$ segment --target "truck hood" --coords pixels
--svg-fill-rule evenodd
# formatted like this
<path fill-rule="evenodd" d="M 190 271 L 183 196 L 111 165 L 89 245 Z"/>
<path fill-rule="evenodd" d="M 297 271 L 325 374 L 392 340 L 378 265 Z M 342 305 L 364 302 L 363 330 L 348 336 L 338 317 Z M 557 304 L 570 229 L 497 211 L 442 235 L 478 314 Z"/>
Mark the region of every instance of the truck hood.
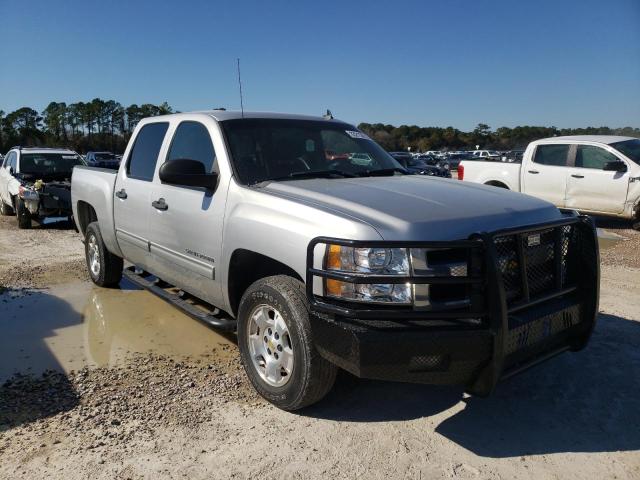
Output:
<path fill-rule="evenodd" d="M 388 177 L 369 177 L 354 179 L 314 179 L 278 182 L 273 182 L 264 187 L 265 192 L 324 210 L 359 219 L 376 229 L 385 240 L 423 240 L 430 241 L 463 239 L 476 232 L 489 232 L 506 228 L 530 225 L 559 219 L 562 215 L 556 207 L 545 201 L 522 194 L 495 187 L 485 186 L 461 181 L 411 175 Z"/>

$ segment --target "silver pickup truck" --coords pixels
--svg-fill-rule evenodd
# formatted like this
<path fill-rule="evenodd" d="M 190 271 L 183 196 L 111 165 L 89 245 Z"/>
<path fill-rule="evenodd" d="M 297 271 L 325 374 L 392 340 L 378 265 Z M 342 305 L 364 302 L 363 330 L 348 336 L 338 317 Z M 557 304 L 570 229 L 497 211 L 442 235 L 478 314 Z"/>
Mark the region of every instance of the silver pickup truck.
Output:
<path fill-rule="evenodd" d="M 72 202 L 77 229 L 84 235 L 87 264 L 92 280 L 99 286 L 116 286 L 123 274 L 193 316 L 218 328 L 236 331 L 241 358 L 249 379 L 260 394 L 280 408 L 294 410 L 318 401 L 331 389 L 338 367 L 365 378 L 464 386 L 470 394 L 489 395 L 498 381 L 563 351 L 583 349 L 590 337 L 598 311 L 599 257 L 594 225 L 587 217 L 561 212 L 550 203 L 514 192 L 430 176 L 409 175 L 387 152 L 355 127 L 331 118 L 215 110 L 147 118 L 136 127 L 118 172 L 82 166 L 73 169 Z"/>

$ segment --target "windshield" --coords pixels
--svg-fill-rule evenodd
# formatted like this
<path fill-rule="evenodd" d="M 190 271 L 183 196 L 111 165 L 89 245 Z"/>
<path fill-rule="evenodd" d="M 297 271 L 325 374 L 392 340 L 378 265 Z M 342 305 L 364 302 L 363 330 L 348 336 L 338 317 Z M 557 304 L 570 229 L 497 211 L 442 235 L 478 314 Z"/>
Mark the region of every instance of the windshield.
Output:
<path fill-rule="evenodd" d="M 95 153 L 94 156 L 96 160 L 113 160 L 115 159 L 115 155 L 111 153 Z"/>
<path fill-rule="evenodd" d="M 318 176 L 333 177 L 352 177 L 380 173 L 394 174 L 394 170 L 402 170 L 401 165 L 377 144 L 353 126 L 336 122 L 328 122 L 307 120 L 269 119 L 235 119 L 221 122 L 226 135 L 235 169 L 241 183 L 249 185 L 275 179 L 280 180 Z"/>
<path fill-rule="evenodd" d="M 620 142 L 612 143 L 611 146 L 616 149 L 623 154 L 636 163 L 640 165 L 640 139 L 629 140 Z"/>
<path fill-rule="evenodd" d="M 79 165 L 84 165 L 81 159 L 77 154 L 49 153 L 23 153 L 20 158 L 20 173 L 25 174 L 37 175 L 70 174 L 74 166 Z"/>

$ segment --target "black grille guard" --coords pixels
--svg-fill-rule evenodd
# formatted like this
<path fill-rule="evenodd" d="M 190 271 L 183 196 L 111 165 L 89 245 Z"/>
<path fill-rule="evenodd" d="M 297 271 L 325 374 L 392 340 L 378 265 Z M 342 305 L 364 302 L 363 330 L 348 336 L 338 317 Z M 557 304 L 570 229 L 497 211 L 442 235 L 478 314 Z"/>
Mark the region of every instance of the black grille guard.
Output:
<path fill-rule="evenodd" d="M 598 245 L 595 224 L 590 217 L 575 214 L 556 221 L 490 232 L 478 232 L 464 240 L 447 242 L 358 241 L 321 237 L 314 238 L 309 244 L 307 251 L 306 291 L 309 303 L 313 312 L 332 315 L 335 319 L 380 320 L 393 321 L 399 323 L 423 319 L 424 328 L 428 328 L 428 320 L 450 320 L 454 326 L 456 322 L 468 326 L 468 319 L 482 319 L 482 323 L 471 328 L 489 331 L 494 338 L 492 358 L 479 374 L 469 391 L 479 395 L 488 395 L 501 377 L 506 377 L 566 350 L 579 350 L 585 346 L 593 330 L 598 310 L 599 284 L 600 278 Z M 577 276 L 573 284 L 563 287 L 558 281 L 551 292 L 534 297 L 525 296 L 521 301 L 508 303 L 501 272 L 498 263 L 495 240 L 503 236 L 531 235 L 544 230 L 560 228 L 568 226 L 575 228 L 579 239 L 573 255 L 579 263 Z M 353 247 L 418 248 L 466 248 L 483 260 L 484 272 L 481 276 L 453 277 L 397 276 L 378 276 L 354 275 L 314 268 L 314 249 L 319 244 L 334 244 Z M 395 307 L 364 305 L 354 302 L 335 301 L 314 295 L 313 286 L 315 277 L 355 283 L 371 283 L 458 284 L 479 285 L 483 298 L 479 306 L 472 302 L 469 308 L 458 310 L 418 310 L 411 307 Z M 578 333 L 565 343 L 505 369 L 510 315 L 536 305 L 571 295 L 581 306 L 580 323 L 577 329 Z M 554 262 L 561 262 L 559 241 L 559 235 L 555 235 Z M 523 290 L 527 292 L 527 276 L 522 274 Z M 557 273 L 562 265 L 556 265 Z M 516 252 L 521 258 L 523 252 Z"/>

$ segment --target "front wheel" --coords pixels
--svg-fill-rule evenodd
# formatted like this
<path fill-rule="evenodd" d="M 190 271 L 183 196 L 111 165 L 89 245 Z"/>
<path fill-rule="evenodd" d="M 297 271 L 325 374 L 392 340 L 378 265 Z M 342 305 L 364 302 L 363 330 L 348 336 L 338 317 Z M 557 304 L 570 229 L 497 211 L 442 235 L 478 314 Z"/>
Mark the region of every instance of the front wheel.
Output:
<path fill-rule="evenodd" d="M 104 244 L 101 234 L 98 222 L 92 222 L 87 227 L 85 237 L 85 253 L 86 261 L 90 277 L 95 284 L 102 287 L 112 287 L 117 286 L 122 276 L 123 264 L 123 259 L 109 252 Z"/>
<path fill-rule="evenodd" d="M 32 225 L 32 221 L 31 214 L 27 208 L 23 199 L 17 197 L 16 202 L 16 213 L 18 225 L 18 229 L 30 229 Z"/>
<path fill-rule="evenodd" d="M 337 370 L 335 366 L 319 355 L 313 344 L 310 322 L 310 314 L 303 283 L 291 277 L 281 275 L 269 277 L 259 280 L 249 287 L 241 299 L 238 315 L 238 344 L 244 368 L 252 384 L 259 394 L 276 406 L 285 410 L 296 410 L 315 403 L 325 396 L 332 389 Z"/>
<path fill-rule="evenodd" d="M 8 205 L 0 198 L 0 215 L 5 216 L 13 215 L 13 209 Z"/>

